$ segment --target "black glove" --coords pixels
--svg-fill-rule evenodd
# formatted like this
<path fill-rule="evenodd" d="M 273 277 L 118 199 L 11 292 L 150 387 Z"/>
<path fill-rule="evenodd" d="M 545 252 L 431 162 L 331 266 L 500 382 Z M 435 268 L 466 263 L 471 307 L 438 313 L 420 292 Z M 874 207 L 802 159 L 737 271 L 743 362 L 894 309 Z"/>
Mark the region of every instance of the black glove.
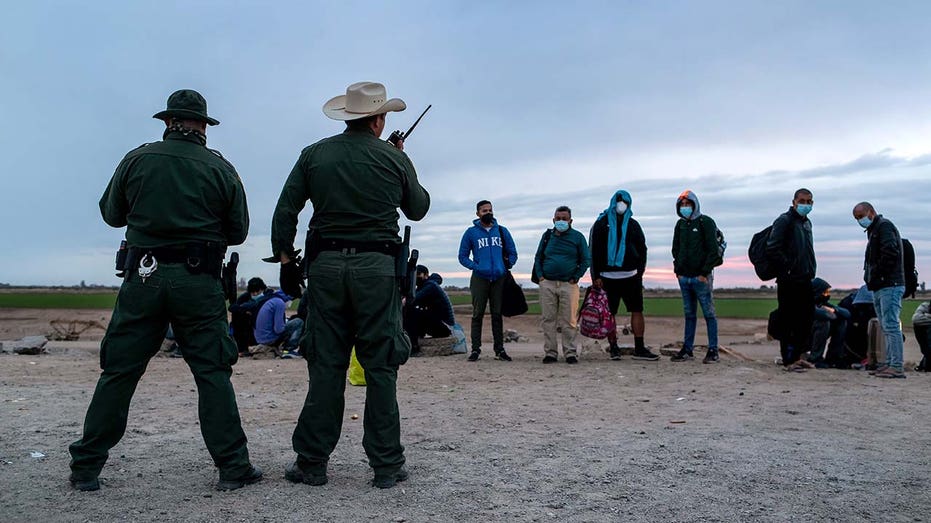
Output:
<path fill-rule="evenodd" d="M 293 299 L 297 299 L 301 297 L 303 293 L 304 282 L 303 279 L 304 275 L 300 256 L 286 263 L 281 264 L 280 269 L 280 277 L 279 281 L 281 290 L 287 294 Z"/>

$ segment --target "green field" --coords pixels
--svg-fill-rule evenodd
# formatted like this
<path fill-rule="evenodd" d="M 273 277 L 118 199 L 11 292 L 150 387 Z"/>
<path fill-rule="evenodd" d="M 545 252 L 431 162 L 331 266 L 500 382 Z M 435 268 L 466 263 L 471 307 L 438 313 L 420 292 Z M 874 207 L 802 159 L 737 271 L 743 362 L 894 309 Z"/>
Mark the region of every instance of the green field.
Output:
<path fill-rule="evenodd" d="M 0 308 L 31 308 L 48 309 L 52 308 L 71 309 L 112 309 L 117 296 L 115 292 L 86 293 L 72 292 L 9 292 L 0 294 Z M 715 304 L 718 317 L 731 318 L 765 319 L 776 306 L 776 300 L 769 298 L 716 298 Z M 645 312 L 648 316 L 675 317 L 682 315 L 681 299 L 677 297 L 647 297 L 644 301 Z M 901 317 L 904 325 L 910 325 L 912 314 L 922 300 L 913 299 L 904 301 Z M 530 314 L 540 314 L 540 309 L 537 292 L 526 292 Z M 449 297 L 454 305 L 467 305 L 471 303 L 469 294 L 454 294 Z M 296 308 L 296 299 L 291 308 Z"/>

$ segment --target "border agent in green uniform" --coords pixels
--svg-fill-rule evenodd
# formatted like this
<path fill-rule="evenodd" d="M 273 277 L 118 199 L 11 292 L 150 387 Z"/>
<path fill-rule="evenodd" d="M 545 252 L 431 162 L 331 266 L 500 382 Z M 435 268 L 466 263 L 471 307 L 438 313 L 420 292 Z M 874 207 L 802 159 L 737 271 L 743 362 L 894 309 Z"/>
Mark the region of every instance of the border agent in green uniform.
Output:
<path fill-rule="evenodd" d="M 219 277 L 226 246 L 241 244 L 246 238 L 249 221 L 243 185 L 233 166 L 217 152 L 206 148 L 206 126 L 220 123 L 207 115 L 206 100 L 194 90 L 179 90 L 169 97 L 166 110 L 153 115 L 167 124 L 162 141 L 142 146 L 128 153 L 117 168 L 99 204 L 104 221 L 114 227 L 127 227 L 128 254 L 125 277 L 100 352 L 102 372 L 86 415 L 83 437 L 71 445 L 71 483 L 77 490 L 98 490 L 98 477 L 112 447 L 118 443 L 125 432 L 130 401 L 150 358 L 157 353 L 170 323 L 198 388 L 200 425 L 205 444 L 219 471 L 218 490 L 232 490 L 260 480 L 263 473 L 250 463 L 230 375 L 239 352 L 228 334 L 227 314 Z"/>
<path fill-rule="evenodd" d="M 402 329 L 400 288 L 396 276 L 396 257 L 400 249 L 398 207 L 410 220 L 421 220 L 429 209 L 429 194 L 418 182 L 413 165 L 403 150 L 403 140 L 397 148 L 379 139 L 384 129 L 386 112 L 405 110 L 406 104 L 400 99 L 388 99 L 383 84 L 363 82 L 348 86 L 345 96 L 336 96 L 322 107 L 329 118 L 348 122 L 344 133 L 321 140 L 303 150 L 280 195 L 272 223 L 272 261 L 281 260 L 283 277 L 292 272 L 297 218 L 309 198 L 314 206 L 306 245 L 309 303 L 303 347 L 308 363 L 310 386 L 292 441 L 298 459 L 286 471 L 287 480 L 315 485 L 327 483 L 326 464 L 341 434 L 346 377 L 352 346 L 365 372 L 366 392 L 363 445 L 374 473 L 374 486 L 386 489 L 407 478 L 396 394 L 397 371 L 410 355 L 410 341 Z"/>

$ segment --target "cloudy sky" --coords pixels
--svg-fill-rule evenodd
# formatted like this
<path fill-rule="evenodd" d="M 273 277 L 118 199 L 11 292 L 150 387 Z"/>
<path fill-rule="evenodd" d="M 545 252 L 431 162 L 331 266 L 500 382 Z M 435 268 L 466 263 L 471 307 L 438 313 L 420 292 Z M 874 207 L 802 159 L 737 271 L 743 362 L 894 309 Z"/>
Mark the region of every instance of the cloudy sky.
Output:
<path fill-rule="evenodd" d="M 815 192 L 813 220 L 820 275 L 837 286 L 858 285 L 865 237 L 849 214 L 854 203 L 868 198 L 916 244 L 920 271 L 931 275 L 931 233 L 926 224 L 931 183 L 931 41 L 926 37 L 931 5 L 925 2 L 633 2 L 360 2 L 117 2 L 17 2 L 4 6 L 4 29 L 0 34 L 0 113 L 5 123 L 0 129 L 0 282 L 27 284 L 119 283 L 112 275 L 113 253 L 124 233 L 101 222 L 97 202 L 117 163 L 129 148 L 160 139 L 164 124 L 151 117 L 179 87 L 199 90 L 222 125 L 209 129 L 208 142 L 236 165 L 247 191 L 252 222 L 239 274 L 277 280 L 275 267 L 258 260 L 269 252 L 270 220 L 279 191 L 302 147 L 343 129 L 320 112 L 323 102 L 359 80 L 381 81 L 411 109 L 389 116 L 389 128 L 406 128 L 428 103 L 434 106 L 406 147 L 434 201 L 430 214 L 415 226 L 414 241 L 426 265 L 460 285 L 467 275 L 455 260 L 458 243 L 479 199 L 492 199 L 499 221 L 513 230 L 520 252 L 517 271 L 525 280 L 539 238 L 559 204 L 572 206 L 576 227 L 585 232 L 617 188 L 633 193 L 635 217 L 643 224 L 650 249 L 647 285 L 672 286 L 670 254 L 675 196 L 686 187 L 698 192 L 704 212 L 714 217 L 730 242 L 725 265 L 717 271 L 717 286 L 759 285 L 745 256 L 749 238 L 788 208 L 793 190 L 805 185 Z M 300 218 L 305 229 L 310 206 Z"/>

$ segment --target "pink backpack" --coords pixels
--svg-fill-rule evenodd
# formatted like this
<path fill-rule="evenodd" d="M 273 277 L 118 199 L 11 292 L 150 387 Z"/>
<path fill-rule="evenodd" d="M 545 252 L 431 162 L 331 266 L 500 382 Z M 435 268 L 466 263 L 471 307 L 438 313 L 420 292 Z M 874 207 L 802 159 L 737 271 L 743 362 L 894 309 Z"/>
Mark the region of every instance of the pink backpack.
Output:
<path fill-rule="evenodd" d="M 583 336 L 594 339 L 603 339 L 616 329 L 615 319 L 610 310 L 607 293 L 602 289 L 597 289 L 590 286 L 586 292 L 579 314 L 578 323 L 579 331 Z"/>

